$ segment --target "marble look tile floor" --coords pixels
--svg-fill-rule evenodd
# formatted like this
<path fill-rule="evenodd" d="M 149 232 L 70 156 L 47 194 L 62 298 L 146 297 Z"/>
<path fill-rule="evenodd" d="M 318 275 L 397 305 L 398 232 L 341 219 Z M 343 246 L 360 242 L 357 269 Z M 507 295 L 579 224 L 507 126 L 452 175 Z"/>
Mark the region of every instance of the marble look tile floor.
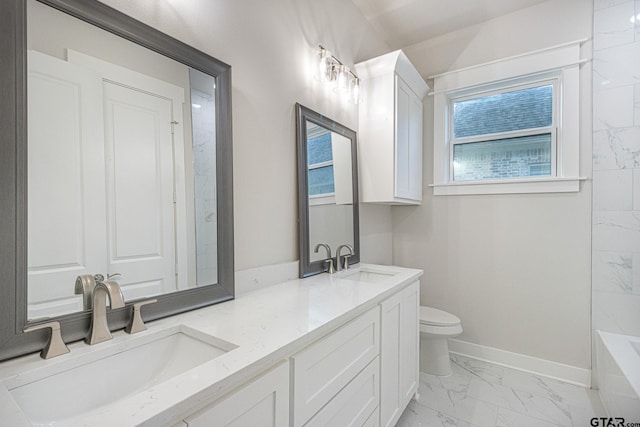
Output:
<path fill-rule="evenodd" d="M 421 373 L 419 389 L 420 398 L 418 402 L 412 400 L 398 422 L 397 427 L 435 427 L 439 426 L 454 427 L 543 427 L 552 426 L 575 427 L 589 426 L 591 417 L 602 417 L 605 413 L 597 391 L 520 371 L 457 355 L 451 355 L 453 373 L 447 377 L 442 377 Z"/>

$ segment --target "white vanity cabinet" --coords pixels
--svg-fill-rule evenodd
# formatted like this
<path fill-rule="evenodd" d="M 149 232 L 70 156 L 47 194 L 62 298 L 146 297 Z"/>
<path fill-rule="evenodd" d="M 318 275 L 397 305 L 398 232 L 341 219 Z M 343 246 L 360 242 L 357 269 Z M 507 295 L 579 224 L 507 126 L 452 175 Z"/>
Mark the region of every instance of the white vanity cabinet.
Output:
<path fill-rule="evenodd" d="M 229 427 L 233 426 L 238 427 L 248 426 L 257 427 L 280 427 L 289 425 L 289 362 L 281 363 L 281 364 L 227 396 L 222 398 L 206 408 L 185 419 L 187 427 Z"/>
<path fill-rule="evenodd" d="M 388 204 L 420 204 L 422 200 L 422 156 L 423 134 L 423 101 L 429 88 L 415 68 L 402 51 L 399 50 L 356 64 L 356 69 L 361 80 L 358 141 L 361 201 Z"/>
<path fill-rule="evenodd" d="M 419 377 L 419 362 L 418 358 L 419 346 L 419 282 L 415 282 L 381 303 L 381 356 L 380 426 L 385 427 L 395 425 L 412 397 L 417 392 Z"/>
<path fill-rule="evenodd" d="M 298 353 L 291 357 L 293 394 L 293 426 L 312 425 L 363 425 L 378 406 L 379 398 L 379 376 L 380 308 L 376 306 Z"/>

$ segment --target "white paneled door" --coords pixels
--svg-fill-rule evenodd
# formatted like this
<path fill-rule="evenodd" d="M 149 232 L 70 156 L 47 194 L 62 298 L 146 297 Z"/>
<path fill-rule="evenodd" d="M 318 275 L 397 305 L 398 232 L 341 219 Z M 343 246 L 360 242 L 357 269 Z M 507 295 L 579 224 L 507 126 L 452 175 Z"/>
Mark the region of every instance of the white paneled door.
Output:
<path fill-rule="evenodd" d="M 102 98 L 102 81 L 100 75 L 84 68 L 31 50 L 28 56 L 28 273 L 30 318 L 41 317 L 56 313 L 82 310 L 82 299 L 73 296 L 75 279 L 77 275 L 106 271 L 106 246 L 105 175 Z"/>
<path fill-rule="evenodd" d="M 175 291 L 174 203 L 173 152 L 171 127 L 173 122 L 171 100 L 132 88 L 104 81 L 105 133 L 108 233 L 108 271 L 121 274 L 119 281 L 125 291 L 133 292 L 139 296 Z"/>
<path fill-rule="evenodd" d="M 184 190 L 176 191 L 176 182 L 184 189 L 184 175 L 176 180 L 175 169 L 183 170 L 183 147 L 181 128 L 184 89 L 123 68 L 92 59 L 69 62 L 31 51 L 28 58 L 29 77 L 28 82 L 28 236 L 29 318 L 82 310 L 81 298 L 73 295 L 75 277 L 81 274 L 121 274 L 117 279 L 127 299 L 169 292 L 177 290 L 178 257 L 176 247 L 182 248 L 180 256 L 184 258 L 184 214 L 179 215 L 182 223 L 179 233 L 176 221 L 176 199 L 184 200 Z M 114 77 L 106 78 L 104 69 L 117 70 Z M 173 135 L 180 124 L 180 138 Z M 176 151 L 176 138 L 180 143 Z"/>

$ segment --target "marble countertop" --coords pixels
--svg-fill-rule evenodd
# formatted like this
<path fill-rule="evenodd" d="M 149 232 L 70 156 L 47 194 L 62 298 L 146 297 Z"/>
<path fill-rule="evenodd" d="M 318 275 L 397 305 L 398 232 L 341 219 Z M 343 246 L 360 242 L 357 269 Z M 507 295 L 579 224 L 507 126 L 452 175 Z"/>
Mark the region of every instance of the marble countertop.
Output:
<path fill-rule="evenodd" d="M 31 425 L 13 399 L 8 390 L 36 375 L 37 370 L 57 366 L 73 366 L 97 350 L 109 348 L 124 350 L 133 342 L 151 334 L 180 325 L 205 333 L 234 344 L 237 348 L 161 383 L 94 410 L 90 415 L 68 419 L 58 425 L 81 426 L 144 425 L 155 426 L 178 422 L 180 418 L 199 409 L 293 354 L 340 325 L 362 313 L 422 276 L 422 270 L 365 264 L 361 264 L 359 269 L 388 271 L 395 273 L 387 279 L 371 282 L 349 280 L 342 272 L 334 275 L 323 274 L 273 285 L 248 293 L 230 301 L 147 323 L 148 330 L 131 336 L 121 331 L 113 332 L 113 340 L 93 346 L 78 342 L 69 345 L 71 353 L 44 361 L 36 353 L 0 363 L 0 411 L 2 422 L 15 427 Z"/>

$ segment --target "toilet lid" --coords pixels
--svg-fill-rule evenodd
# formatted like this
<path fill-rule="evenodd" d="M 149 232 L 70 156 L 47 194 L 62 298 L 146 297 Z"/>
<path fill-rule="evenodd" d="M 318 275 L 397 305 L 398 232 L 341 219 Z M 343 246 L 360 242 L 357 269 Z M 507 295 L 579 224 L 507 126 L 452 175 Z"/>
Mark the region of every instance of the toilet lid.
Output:
<path fill-rule="evenodd" d="M 430 307 L 420 306 L 420 323 L 422 324 L 440 326 L 452 326 L 459 325 L 461 322 L 459 318 L 454 315 L 442 310 L 437 309 Z"/>

